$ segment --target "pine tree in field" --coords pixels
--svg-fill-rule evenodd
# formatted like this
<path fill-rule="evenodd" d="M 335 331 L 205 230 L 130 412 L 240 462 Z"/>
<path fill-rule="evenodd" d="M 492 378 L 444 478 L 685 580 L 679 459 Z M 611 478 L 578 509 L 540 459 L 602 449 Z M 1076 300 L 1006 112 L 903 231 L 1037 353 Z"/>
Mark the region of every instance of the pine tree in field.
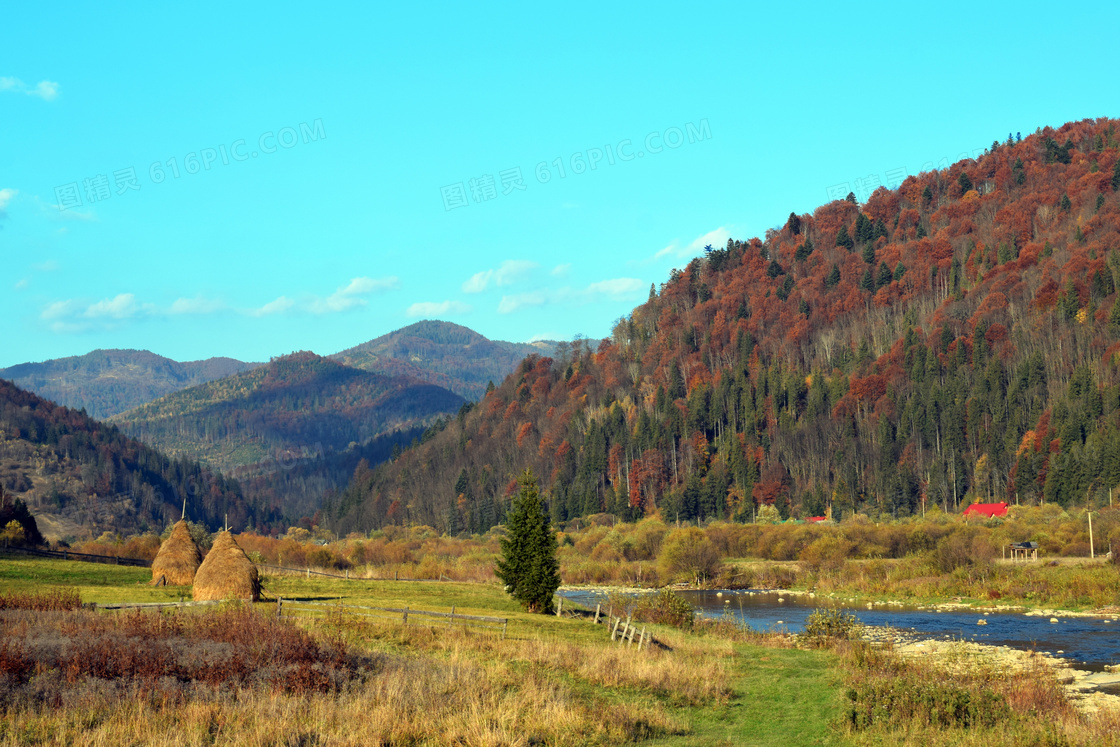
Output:
<path fill-rule="evenodd" d="M 497 562 L 495 573 L 505 583 L 507 591 L 530 612 L 549 613 L 553 608 L 553 596 L 560 585 L 559 566 L 556 557 L 557 541 L 551 527 L 550 517 L 540 497 L 536 481 L 530 469 L 519 478 L 520 491 L 513 501 L 506 522 L 506 534 L 501 543 L 501 556 Z"/>

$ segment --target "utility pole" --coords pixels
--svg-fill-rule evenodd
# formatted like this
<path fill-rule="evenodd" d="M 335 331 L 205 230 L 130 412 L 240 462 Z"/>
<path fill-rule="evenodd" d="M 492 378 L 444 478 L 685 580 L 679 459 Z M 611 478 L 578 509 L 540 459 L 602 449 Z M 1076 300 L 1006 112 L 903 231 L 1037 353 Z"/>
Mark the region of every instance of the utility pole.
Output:
<path fill-rule="evenodd" d="M 1095 558 L 1094 546 L 1093 539 L 1093 534 L 1091 516 L 1091 511 L 1088 512 L 1089 531 L 1090 537 L 1090 541 L 1091 559 Z"/>

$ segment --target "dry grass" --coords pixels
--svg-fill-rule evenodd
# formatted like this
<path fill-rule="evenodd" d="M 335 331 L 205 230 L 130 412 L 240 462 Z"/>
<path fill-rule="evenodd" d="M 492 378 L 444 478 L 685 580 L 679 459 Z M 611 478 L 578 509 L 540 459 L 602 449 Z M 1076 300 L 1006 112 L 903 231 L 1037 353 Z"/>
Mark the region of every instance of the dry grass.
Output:
<path fill-rule="evenodd" d="M 217 535 L 209 552 L 194 577 L 193 596 L 194 600 L 221 600 L 230 599 L 258 601 L 260 597 L 261 586 L 257 568 L 233 538 L 230 532 L 225 531 Z"/>
<path fill-rule="evenodd" d="M 499 641 L 495 635 L 449 630 L 317 621 L 313 633 L 236 605 L 217 612 L 51 613 L 7 612 L 0 620 L 4 644 L 0 649 L 0 744 L 352 744 L 576 745 L 625 743 L 683 731 L 680 724 L 660 712 L 654 694 L 682 704 L 727 697 L 725 654 L 710 662 L 682 640 L 681 654 L 634 657 L 601 644 L 590 646 L 534 640 Z M 633 691 L 633 697 L 618 697 L 617 691 Z M 697 662 L 710 671 L 695 671 Z"/>
<path fill-rule="evenodd" d="M 156 556 L 152 563 L 152 583 L 162 583 L 175 586 L 190 586 L 194 581 L 196 573 L 202 562 L 202 554 L 190 534 L 189 527 L 185 519 L 175 523 L 167 540 L 162 543 Z"/>

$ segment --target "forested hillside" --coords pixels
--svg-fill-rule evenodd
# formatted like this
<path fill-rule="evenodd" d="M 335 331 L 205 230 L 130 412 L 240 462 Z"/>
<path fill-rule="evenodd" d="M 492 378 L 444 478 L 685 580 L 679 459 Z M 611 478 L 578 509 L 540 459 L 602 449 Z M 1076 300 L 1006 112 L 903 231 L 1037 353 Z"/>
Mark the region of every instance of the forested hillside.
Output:
<path fill-rule="evenodd" d="M 952 510 L 976 498 L 1068 504 L 1107 499 L 1108 487 L 1120 484 L 1119 375 L 1120 305 L 1115 294 L 1120 270 L 1120 121 L 1096 119 L 1042 130 L 1020 141 L 995 142 L 983 157 L 908 178 L 897 190 L 879 189 L 861 206 L 853 196 L 789 218 L 762 238 L 730 241 L 676 271 L 597 346 L 575 345 L 550 357 L 530 357 L 494 391 L 432 438 L 385 466 L 356 473 L 347 492 L 328 507 L 338 530 L 347 531 L 415 520 L 454 532 L 485 529 L 501 519 L 519 472 L 531 467 L 541 479 L 556 519 L 605 511 L 628 517 L 659 513 L 667 520 L 717 517 L 749 521 L 760 504 L 774 504 L 786 517 L 863 512 L 893 517 L 921 511 L 924 501 Z"/>
<path fill-rule="evenodd" d="M 97 422 L 81 412 L 55 404 L 0 379 L 0 486 L 27 504 L 38 520 L 39 529 L 49 537 L 95 537 L 106 531 L 126 533 L 161 531 L 168 523 L 179 518 L 185 498 L 188 517 L 216 529 L 227 519 L 233 527 L 282 528 L 279 511 L 245 499 L 237 482 L 201 468 L 195 460 L 170 458 L 121 433 L 116 427 Z"/>
<path fill-rule="evenodd" d="M 297 514 L 315 510 L 323 491 L 343 488 L 354 465 L 365 454 L 358 448 L 376 437 L 425 426 L 442 414 L 454 414 L 466 400 L 443 388 L 408 377 L 389 377 L 352 368 L 308 352 L 302 352 L 276 358 L 256 369 L 178 392 L 112 418 L 124 431 L 173 456 L 186 455 L 229 474 L 234 470 L 250 482 L 250 494 L 276 500 Z M 307 473 L 293 468 L 308 461 L 321 460 Z M 336 464 L 334 456 L 349 449 L 352 453 Z M 338 463 L 347 465 L 346 474 L 338 475 Z M 320 476 L 303 483 L 300 475 Z M 392 445 L 374 448 L 387 453 Z"/>
<path fill-rule="evenodd" d="M 490 340 L 474 331 L 456 324 L 438 321 L 422 321 L 331 356 L 333 360 L 361 369 L 390 376 L 409 376 L 441 386 L 469 399 L 476 400 L 483 396 L 490 381 L 499 382 L 512 372 L 525 356 L 535 353 L 552 353 L 556 343 L 514 343 Z"/>
<path fill-rule="evenodd" d="M 0 378 L 11 380 L 18 386 L 60 404 L 76 409 L 84 409 L 92 417 L 102 419 L 173 392 L 257 367 L 260 363 L 248 363 L 228 358 L 211 358 L 199 361 L 178 362 L 144 350 L 96 350 L 85 355 L 17 365 L 0 370 Z"/>

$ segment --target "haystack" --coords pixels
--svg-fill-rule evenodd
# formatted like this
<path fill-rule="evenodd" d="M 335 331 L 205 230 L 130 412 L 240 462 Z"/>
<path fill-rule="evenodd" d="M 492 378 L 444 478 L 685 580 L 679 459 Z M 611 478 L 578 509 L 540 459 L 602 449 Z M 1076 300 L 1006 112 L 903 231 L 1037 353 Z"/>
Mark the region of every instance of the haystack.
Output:
<path fill-rule="evenodd" d="M 261 588 L 257 568 L 227 530 L 218 534 L 195 576 L 193 590 L 193 599 L 198 600 L 251 599 L 255 602 L 259 600 Z"/>
<path fill-rule="evenodd" d="M 152 584 L 161 584 L 180 586 L 192 585 L 203 556 L 190 534 L 188 524 L 184 519 L 174 524 L 168 539 L 162 543 L 158 552 L 152 563 Z"/>

